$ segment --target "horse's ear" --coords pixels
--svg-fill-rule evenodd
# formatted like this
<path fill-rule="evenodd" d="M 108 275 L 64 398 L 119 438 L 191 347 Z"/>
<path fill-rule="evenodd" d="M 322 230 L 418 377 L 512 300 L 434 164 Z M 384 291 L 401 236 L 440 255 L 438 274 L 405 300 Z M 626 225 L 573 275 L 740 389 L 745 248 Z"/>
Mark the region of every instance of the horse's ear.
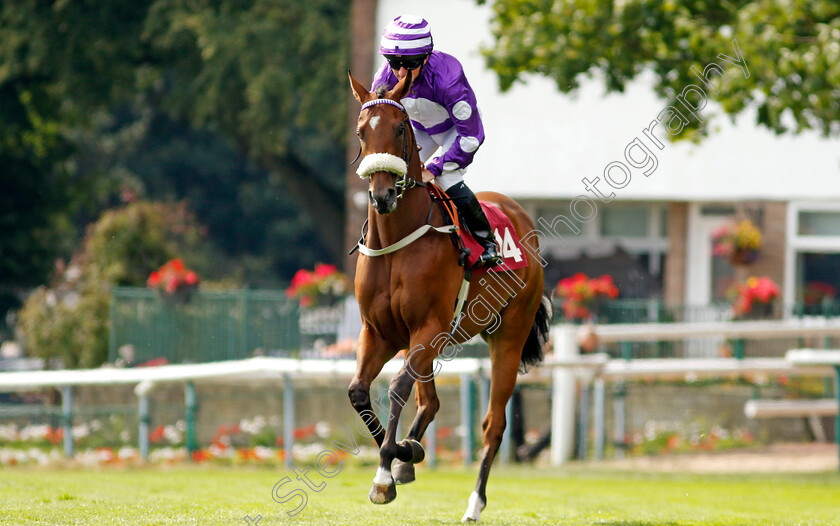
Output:
<path fill-rule="evenodd" d="M 352 75 L 352 74 L 348 69 L 348 75 L 353 93 L 356 99 L 363 104 L 372 99 L 373 95 L 356 79 Z"/>
<path fill-rule="evenodd" d="M 398 82 L 392 90 L 386 94 L 386 97 L 393 100 L 398 102 L 408 93 L 412 80 L 412 76 L 411 71 L 408 71 L 406 76 Z"/>

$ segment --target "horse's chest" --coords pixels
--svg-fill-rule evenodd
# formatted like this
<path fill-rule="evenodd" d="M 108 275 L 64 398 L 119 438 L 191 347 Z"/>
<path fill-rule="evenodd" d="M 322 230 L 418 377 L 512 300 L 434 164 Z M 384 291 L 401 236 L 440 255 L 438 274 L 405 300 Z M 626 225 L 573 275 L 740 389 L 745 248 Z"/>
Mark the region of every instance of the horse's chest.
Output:
<path fill-rule="evenodd" d="M 381 323 L 393 323 L 402 320 L 402 310 L 400 306 L 407 297 L 404 287 L 398 286 L 393 288 L 382 288 L 372 294 L 368 303 L 366 310 L 364 304 L 362 308 L 368 312 L 372 320 L 381 320 Z"/>

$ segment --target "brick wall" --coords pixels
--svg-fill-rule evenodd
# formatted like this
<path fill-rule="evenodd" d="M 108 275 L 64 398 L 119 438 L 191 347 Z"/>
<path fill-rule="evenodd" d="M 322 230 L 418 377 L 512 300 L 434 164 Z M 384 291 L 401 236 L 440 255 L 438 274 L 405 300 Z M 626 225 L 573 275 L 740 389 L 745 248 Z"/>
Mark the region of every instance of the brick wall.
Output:
<path fill-rule="evenodd" d="M 786 244 L 786 224 L 787 202 L 770 202 L 765 202 L 741 204 L 738 208 L 737 216 L 742 217 L 749 217 L 748 211 L 753 211 L 752 218 L 761 231 L 764 243 L 757 261 L 747 266 L 738 269 L 736 276 L 741 280 L 745 279 L 750 276 L 769 276 L 781 289 L 783 284 Z M 781 304 L 791 303 L 794 298 L 783 298 Z"/>
<path fill-rule="evenodd" d="M 376 22 L 377 0 L 353 0 L 351 16 L 351 70 L 354 77 L 367 86 L 372 82 L 373 76 L 375 43 L 379 36 L 379 29 L 375 27 Z M 358 164 L 348 166 L 358 152 L 358 141 L 355 132 L 360 106 L 353 96 L 347 81 L 347 95 L 350 100 L 347 123 L 348 137 L 347 162 L 345 203 L 346 201 L 345 245 L 348 250 L 358 241 L 362 225 L 366 217 L 366 211 L 360 210 L 353 202 L 354 194 L 367 191 L 367 185 L 355 173 Z M 355 275 L 355 265 L 358 255 L 354 254 L 345 259 L 345 269 L 351 276 Z"/>
<path fill-rule="evenodd" d="M 687 252 L 686 248 L 688 233 L 688 202 L 672 202 L 669 207 L 668 218 L 668 238 L 669 246 L 664 268 L 664 299 L 667 305 L 680 305 L 685 303 L 686 258 Z"/>

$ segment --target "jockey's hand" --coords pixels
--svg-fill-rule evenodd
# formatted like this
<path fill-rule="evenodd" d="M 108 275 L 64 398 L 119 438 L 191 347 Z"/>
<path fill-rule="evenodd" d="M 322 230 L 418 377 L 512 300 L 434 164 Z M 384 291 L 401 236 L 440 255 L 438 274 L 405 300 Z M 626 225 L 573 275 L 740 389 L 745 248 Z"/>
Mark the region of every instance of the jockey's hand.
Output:
<path fill-rule="evenodd" d="M 430 171 L 424 168 L 422 171 L 421 178 L 422 176 L 422 182 L 427 183 L 434 181 L 435 177 Z"/>

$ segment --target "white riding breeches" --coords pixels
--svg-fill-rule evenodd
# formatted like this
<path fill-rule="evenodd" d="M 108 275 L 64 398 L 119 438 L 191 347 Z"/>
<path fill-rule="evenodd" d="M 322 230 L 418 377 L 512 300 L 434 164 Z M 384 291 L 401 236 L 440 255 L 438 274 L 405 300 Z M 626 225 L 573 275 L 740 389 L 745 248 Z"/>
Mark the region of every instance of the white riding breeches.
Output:
<path fill-rule="evenodd" d="M 415 130 L 416 143 L 421 147 L 419 154 L 421 160 L 424 164 L 430 159 L 445 152 L 458 136 L 454 127 L 443 135 L 443 146 L 439 145 L 425 131 Z M 439 177 L 435 178 L 434 183 L 440 188 L 445 191 L 453 186 L 462 182 L 467 169 L 462 169 L 448 170 L 444 169 Z M 442 136 L 438 135 L 436 137 L 439 141 Z"/>

